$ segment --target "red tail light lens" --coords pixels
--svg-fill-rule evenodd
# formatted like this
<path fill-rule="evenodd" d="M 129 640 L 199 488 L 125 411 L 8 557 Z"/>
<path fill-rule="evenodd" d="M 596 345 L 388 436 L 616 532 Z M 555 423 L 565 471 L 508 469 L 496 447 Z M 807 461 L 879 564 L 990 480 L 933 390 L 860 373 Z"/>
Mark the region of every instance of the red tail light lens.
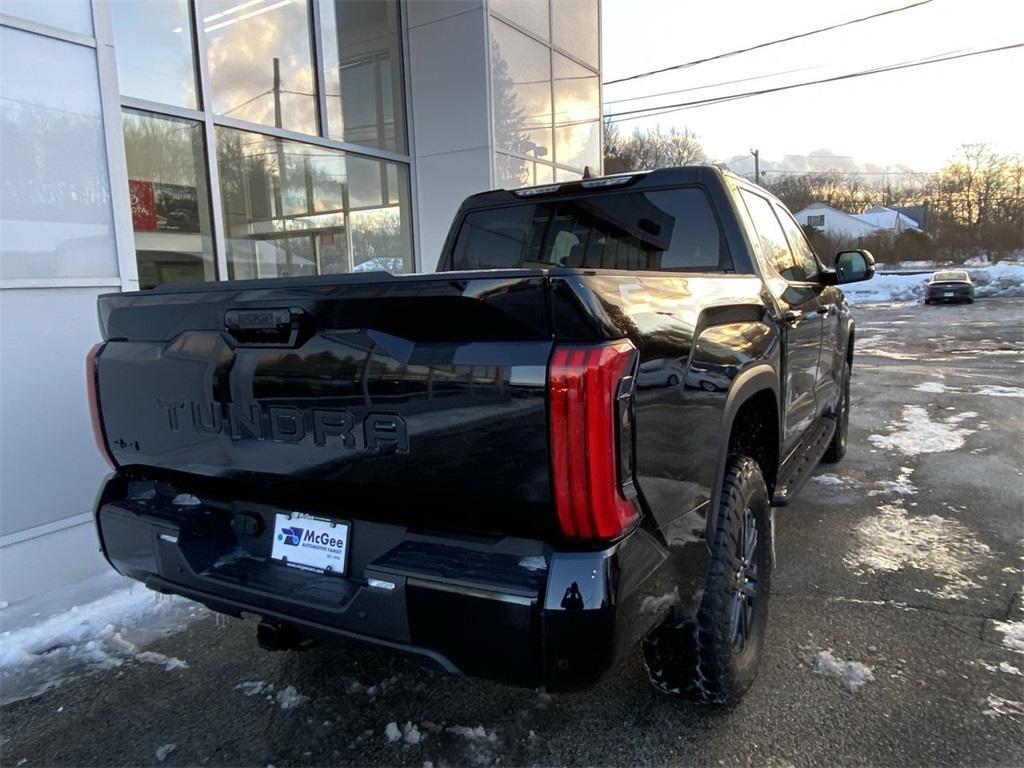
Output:
<path fill-rule="evenodd" d="M 567 536 L 585 539 L 610 539 L 622 534 L 638 517 L 637 509 L 624 490 L 624 485 L 631 484 L 631 439 L 621 431 L 631 429 L 628 413 L 621 412 L 628 407 L 628 398 L 620 397 L 621 381 L 631 374 L 637 351 L 627 339 L 615 343 L 592 346 L 556 346 L 550 361 L 548 375 L 550 434 L 554 497 L 561 529 Z"/>
<path fill-rule="evenodd" d="M 96 344 L 89 352 L 86 359 L 86 380 L 91 420 L 94 438 L 99 451 L 112 469 L 116 469 L 115 463 L 106 443 L 102 427 L 101 414 L 98 391 L 97 368 L 97 358 L 104 344 Z"/>

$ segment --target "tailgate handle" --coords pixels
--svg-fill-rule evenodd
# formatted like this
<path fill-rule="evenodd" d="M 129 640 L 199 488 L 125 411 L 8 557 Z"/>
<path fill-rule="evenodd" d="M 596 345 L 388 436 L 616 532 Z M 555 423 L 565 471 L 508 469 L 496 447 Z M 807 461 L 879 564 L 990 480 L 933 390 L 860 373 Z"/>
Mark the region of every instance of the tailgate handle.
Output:
<path fill-rule="evenodd" d="M 225 312 L 224 321 L 227 332 L 238 342 L 243 345 L 266 346 L 297 346 L 300 340 L 300 330 L 308 324 L 302 321 L 309 316 L 300 308 L 246 308 L 244 309 L 230 309 Z"/>

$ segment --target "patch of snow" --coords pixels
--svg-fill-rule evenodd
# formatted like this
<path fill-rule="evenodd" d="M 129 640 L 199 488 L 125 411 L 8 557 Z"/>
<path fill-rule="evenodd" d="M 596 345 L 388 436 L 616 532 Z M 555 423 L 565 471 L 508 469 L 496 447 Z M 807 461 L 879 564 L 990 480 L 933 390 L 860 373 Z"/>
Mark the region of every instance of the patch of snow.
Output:
<path fill-rule="evenodd" d="M 528 556 L 520 559 L 518 563 L 519 567 L 532 571 L 542 571 L 547 570 L 547 562 L 543 556 Z"/>
<path fill-rule="evenodd" d="M 80 605 L 72 605 L 41 619 L 36 618 L 37 611 L 26 617 L 25 625 L 3 632 L 0 647 L 0 703 L 4 704 L 34 696 L 61 685 L 78 673 L 113 668 L 131 660 L 162 665 L 167 670 L 188 668 L 184 661 L 148 651 L 140 651 L 140 647 L 186 627 L 189 622 L 202 615 L 206 610 L 185 598 L 164 596 L 137 585 L 124 587 Z M 59 595 L 48 599 L 59 601 Z M 13 626 L 8 622 L 5 616 L 5 626 Z"/>
<path fill-rule="evenodd" d="M 901 467 L 900 473 L 896 480 L 881 480 L 876 482 L 877 488 L 868 492 L 869 496 L 883 495 L 888 494 L 897 494 L 903 496 L 916 495 L 917 489 L 910 481 L 910 477 L 914 470 L 909 467 Z"/>
<path fill-rule="evenodd" d="M 932 382 L 924 382 L 914 387 L 914 390 L 926 393 L 941 394 L 947 391 L 947 387 L 939 382 Z"/>
<path fill-rule="evenodd" d="M 812 477 L 811 480 L 822 485 L 841 487 L 847 484 L 843 478 L 831 473 L 823 473 Z"/>
<path fill-rule="evenodd" d="M 390 744 L 401 740 L 402 734 L 396 722 L 392 721 L 386 725 L 384 733 L 385 737 Z"/>
<path fill-rule="evenodd" d="M 994 694 L 989 694 L 987 698 L 988 709 L 983 710 L 983 714 L 993 717 L 1008 716 L 1013 719 L 1024 718 L 1024 703 L 1018 701 L 1005 699 Z"/>
<path fill-rule="evenodd" d="M 498 739 L 495 730 L 487 731 L 481 724 L 475 727 L 457 726 L 451 726 L 446 729 L 449 733 L 465 738 L 471 741 L 479 741 L 494 742 Z"/>
<path fill-rule="evenodd" d="M 1013 651 L 1024 654 L 1024 621 L 1007 621 L 1005 622 L 995 622 L 994 626 L 997 631 L 1003 634 L 1003 645 Z"/>
<path fill-rule="evenodd" d="M 1024 397 L 1024 388 L 1018 387 L 991 385 L 978 388 L 974 394 L 998 397 Z"/>
<path fill-rule="evenodd" d="M 894 572 L 908 567 L 932 573 L 944 583 L 940 590 L 928 593 L 943 599 L 964 599 L 966 590 L 979 587 L 972 576 L 991 549 L 975 536 L 973 532 L 957 521 L 934 515 L 927 517 L 909 516 L 901 504 L 883 504 L 877 509 L 878 514 L 860 521 L 853 529 L 857 547 L 844 557 L 844 563 L 857 573 L 876 572 Z M 1024 637 L 1022 637 L 1022 652 L 1024 652 Z"/>
<path fill-rule="evenodd" d="M 235 686 L 235 690 L 240 690 L 245 695 L 250 697 L 264 693 L 264 691 L 273 691 L 273 685 L 262 681 L 246 681 Z"/>
<path fill-rule="evenodd" d="M 954 451 L 963 446 L 967 435 L 974 434 L 974 430 L 931 420 L 926 409 L 920 406 L 908 405 L 903 408 L 902 423 L 887 435 L 870 434 L 867 440 L 877 447 L 889 450 L 895 450 L 908 455 Z"/>
<path fill-rule="evenodd" d="M 163 762 L 168 756 L 172 752 L 176 749 L 176 745 L 172 743 L 168 744 L 165 744 L 157 748 L 155 756 L 158 762 Z"/>
<path fill-rule="evenodd" d="M 276 693 L 276 701 L 282 710 L 289 710 L 302 705 L 308 700 L 308 697 L 298 693 L 294 686 L 290 685 Z"/>
<path fill-rule="evenodd" d="M 819 674 L 836 679 L 844 685 L 849 691 L 855 691 L 868 682 L 874 682 L 875 678 L 872 669 L 861 663 L 854 661 L 846 661 L 833 655 L 830 649 L 817 652 L 813 661 L 814 671 Z"/>
<path fill-rule="evenodd" d="M 999 663 L 998 667 L 999 671 L 1007 674 L 1021 676 L 1022 674 L 1019 668 L 1008 663 L 1004 661 Z"/>
<path fill-rule="evenodd" d="M 641 603 L 640 610 L 640 614 L 660 614 L 672 606 L 680 603 L 681 600 L 677 586 L 672 591 L 658 596 L 646 596 Z"/>
<path fill-rule="evenodd" d="M 163 654 L 149 651 L 136 653 L 135 658 L 140 662 L 158 665 L 162 665 L 166 671 L 172 671 L 178 669 L 188 669 L 189 667 L 185 661 L 175 657 L 169 657 Z"/>

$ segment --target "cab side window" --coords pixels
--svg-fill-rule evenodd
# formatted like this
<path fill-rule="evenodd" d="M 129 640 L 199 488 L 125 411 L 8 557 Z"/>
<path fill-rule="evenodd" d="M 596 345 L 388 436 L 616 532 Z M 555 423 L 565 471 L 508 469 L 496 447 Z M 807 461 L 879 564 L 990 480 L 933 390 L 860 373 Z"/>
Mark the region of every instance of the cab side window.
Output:
<path fill-rule="evenodd" d="M 778 218 L 781 223 L 790 246 L 798 275 L 797 280 L 808 281 L 816 280 L 820 272 L 820 267 L 813 250 L 803 232 L 788 211 L 776 204 L 775 207 Z"/>
<path fill-rule="evenodd" d="M 768 200 L 741 188 L 740 193 L 750 216 L 765 258 L 778 274 L 788 281 L 798 281 L 803 279 L 802 270 L 798 270 L 793 258 L 785 233 Z"/>

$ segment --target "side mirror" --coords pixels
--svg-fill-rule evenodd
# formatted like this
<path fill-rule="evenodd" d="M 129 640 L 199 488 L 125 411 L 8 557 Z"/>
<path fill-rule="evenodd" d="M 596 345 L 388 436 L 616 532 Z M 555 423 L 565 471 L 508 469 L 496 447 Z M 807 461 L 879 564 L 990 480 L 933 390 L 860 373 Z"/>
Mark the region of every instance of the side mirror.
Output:
<path fill-rule="evenodd" d="M 868 280 L 874 276 L 874 259 L 869 251 L 859 249 L 841 251 L 837 254 L 835 263 L 836 284 L 844 284 Z"/>

